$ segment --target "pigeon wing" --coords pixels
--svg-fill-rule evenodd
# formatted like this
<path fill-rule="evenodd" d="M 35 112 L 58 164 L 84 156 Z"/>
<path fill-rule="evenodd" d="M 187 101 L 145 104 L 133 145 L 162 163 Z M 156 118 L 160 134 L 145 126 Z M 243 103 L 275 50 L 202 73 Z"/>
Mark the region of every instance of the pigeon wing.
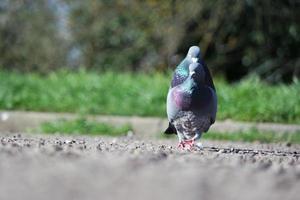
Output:
<path fill-rule="evenodd" d="M 211 120 L 211 124 L 215 123 L 217 108 L 217 98 L 216 93 L 214 89 L 208 86 L 204 85 L 197 85 L 194 89 L 193 87 L 192 96 L 192 101 L 189 109 L 195 113 L 200 116 L 209 116 Z"/>
<path fill-rule="evenodd" d="M 174 73 L 173 78 L 171 82 L 171 88 L 172 88 L 181 84 L 185 81 L 189 74 L 188 67 L 190 63 L 186 58 L 177 66 L 177 67 Z"/>
<path fill-rule="evenodd" d="M 200 64 L 201 64 L 204 70 L 205 76 L 205 84 L 211 88 L 215 91 L 216 91 L 215 88 L 211 74 L 206 64 L 203 60 L 200 60 Z"/>

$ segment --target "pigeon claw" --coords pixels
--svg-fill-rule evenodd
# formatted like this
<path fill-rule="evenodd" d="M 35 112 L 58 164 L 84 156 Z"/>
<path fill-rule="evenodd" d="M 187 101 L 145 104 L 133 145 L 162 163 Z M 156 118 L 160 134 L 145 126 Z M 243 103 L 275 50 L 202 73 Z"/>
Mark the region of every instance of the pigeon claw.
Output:
<path fill-rule="evenodd" d="M 178 149 L 184 150 L 185 146 L 184 141 L 180 141 L 177 146 Z"/>
<path fill-rule="evenodd" d="M 189 140 L 186 140 L 185 143 L 186 149 L 189 150 L 193 149 L 193 148 L 195 144 L 195 140 L 193 139 Z"/>
<path fill-rule="evenodd" d="M 193 139 L 189 140 L 186 140 L 180 141 L 177 147 L 182 150 L 192 150 L 195 145 L 195 140 Z"/>

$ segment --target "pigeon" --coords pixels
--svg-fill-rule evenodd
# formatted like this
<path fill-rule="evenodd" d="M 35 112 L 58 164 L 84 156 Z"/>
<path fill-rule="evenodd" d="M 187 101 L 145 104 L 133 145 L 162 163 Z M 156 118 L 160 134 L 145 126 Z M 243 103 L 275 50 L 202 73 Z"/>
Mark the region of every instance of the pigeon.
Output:
<path fill-rule="evenodd" d="M 166 134 L 170 134 L 174 133 L 178 135 L 179 141 L 178 147 L 182 149 L 191 149 L 194 147 L 202 147 L 202 143 L 196 143 L 197 140 L 201 138 L 203 132 L 207 132 L 211 125 L 215 122 L 217 109 L 217 96 L 213 81 L 209 71 L 205 63 L 200 58 L 200 48 L 196 46 L 192 46 L 189 50 L 187 56 L 178 66 L 175 71 L 167 97 L 167 113 L 169 122 L 169 126 L 165 131 Z"/>
<path fill-rule="evenodd" d="M 190 47 L 186 56 L 180 63 L 177 67 L 174 73 L 173 78 L 171 82 L 171 88 L 172 88 L 182 83 L 188 77 L 189 73 L 189 72 L 188 68 L 191 63 L 198 62 L 200 55 L 200 48 L 197 46 L 194 46 Z M 174 126 L 174 125 L 169 122 L 169 126 L 168 127 L 164 132 L 166 134 L 173 134 L 173 133 L 177 134 L 177 132 Z"/>

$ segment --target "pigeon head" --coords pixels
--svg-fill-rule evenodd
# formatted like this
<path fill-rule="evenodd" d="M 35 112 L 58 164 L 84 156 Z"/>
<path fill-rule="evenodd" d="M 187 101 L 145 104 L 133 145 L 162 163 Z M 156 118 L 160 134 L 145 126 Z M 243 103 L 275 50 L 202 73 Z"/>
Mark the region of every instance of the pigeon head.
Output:
<path fill-rule="evenodd" d="M 196 82 L 203 83 L 205 78 L 205 73 L 203 68 L 201 64 L 197 63 L 191 63 L 189 66 L 189 73 L 190 77 L 196 81 Z"/>
<path fill-rule="evenodd" d="M 189 60 L 190 58 L 192 63 L 196 63 L 200 57 L 200 48 L 197 46 L 193 46 L 191 48 L 190 46 L 188 53 L 187 52 L 187 57 Z"/>

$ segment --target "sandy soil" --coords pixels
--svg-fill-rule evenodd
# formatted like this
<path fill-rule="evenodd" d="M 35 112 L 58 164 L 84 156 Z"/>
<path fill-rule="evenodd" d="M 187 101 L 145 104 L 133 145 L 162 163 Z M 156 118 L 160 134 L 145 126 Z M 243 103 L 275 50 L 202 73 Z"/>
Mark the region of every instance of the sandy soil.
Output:
<path fill-rule="evenodd" d="M 300 146 L 285 144 L 255 144 L 224 142 L 203 141 L 205 149 L 198 151 L 180 151 L 175 148 L 176 140 L 144 140 L 126 137 L 121 138 L 85 137 L 38 136 L 18 135 L 0 136 L 0 200 L 21 199 L 27 200 L 38 199 L 63 199 L 67 200 L 80 199 L 165 199 L 231 199 L 263 199 L 282 200 L 299 199 L 300 183 Z"/>

